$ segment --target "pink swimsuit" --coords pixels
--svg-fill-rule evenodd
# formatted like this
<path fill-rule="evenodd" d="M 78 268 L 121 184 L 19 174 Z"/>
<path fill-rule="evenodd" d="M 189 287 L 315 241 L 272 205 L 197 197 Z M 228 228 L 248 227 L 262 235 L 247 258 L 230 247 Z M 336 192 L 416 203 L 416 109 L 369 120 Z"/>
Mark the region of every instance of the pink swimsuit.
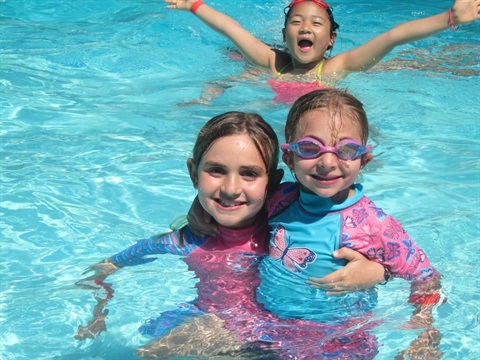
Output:
<path fill-rule="evenodd" d="M 321 83 L 321 74 L 324 62 L 323 60 L 319 65 L 317 70 L 317 74 L 316 81 L 310 82 L 291 82 L 279 80 L 279 78 L 282 73 L 290 64 L 281 69 L 275 77 L 267 81 L 271 88 L 276 94 L 273 100 L 277 102 L 291 103 L 303 95 L 315 90 L 324 89 L 328 87 Z"/>

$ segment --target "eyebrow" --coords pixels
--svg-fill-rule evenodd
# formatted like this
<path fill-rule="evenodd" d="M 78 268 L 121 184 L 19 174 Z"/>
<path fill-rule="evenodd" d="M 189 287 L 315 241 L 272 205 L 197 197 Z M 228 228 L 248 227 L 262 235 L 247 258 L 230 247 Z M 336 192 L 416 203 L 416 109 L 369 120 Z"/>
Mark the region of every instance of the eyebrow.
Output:
<path fill-rule="evenodd" d="M 258 173 L 267 172 L 267 170 L 263 167 L 258 166 L 254 165 L 250 165 L 252 166 L 241 166 L 240 169 L 243 170 L 247 170 L 254 171 Z"/>
<path fill-rule="evenodd" d="M 266 172 L 266 170 L 263 166 L 253 165 L 243 165 L 245 166 L 240 166 L 240 170 L 251 170 L 259 172 Z M 215 166 L 219 167 L 226 168 L 226 166 L 225 164 L 212 161 L 213 162 L 206 162 L 205 161 L 204 166 L 208 166 L 210 167 Z"/>

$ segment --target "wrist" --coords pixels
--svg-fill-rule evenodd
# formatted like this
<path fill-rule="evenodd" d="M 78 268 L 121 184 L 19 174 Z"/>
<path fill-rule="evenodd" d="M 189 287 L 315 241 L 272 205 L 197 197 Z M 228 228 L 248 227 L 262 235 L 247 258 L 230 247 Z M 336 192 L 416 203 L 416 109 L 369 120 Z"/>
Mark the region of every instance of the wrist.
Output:
<path fill-rule="evenodd" d="M 386 265 L 382 264 L 382 265 L 384 269 L 384 281 L 380 282 L 380 285 L 384 285 L 393 278 L 393 276 L 389 269 Z"/>
<path fill-rule="evenodd" d="M 205 4 L 203 2 L 202 0 L 197 0 L 195 1 L 194 1 L 190 8 L 190 11 L 194 14 L 195 14 L 199 7 Z"/>
<path fill-rule="evenodd" d="M 451 7 L 448 12 L 448 24 L 449 28 L 453 31 L 457 31 L 459 27 L 457 26 L 455 26 L 453 18 L 453 11 Z"/>
<path fill-rule="evenodd" d="M 416 294 L 414 293 L 409 295 L 408 301 L 410 304 L 419 305 L 434 305 L 438 303 L 439 303 L 441 297 L 439 293 L 423 294 Z"/>

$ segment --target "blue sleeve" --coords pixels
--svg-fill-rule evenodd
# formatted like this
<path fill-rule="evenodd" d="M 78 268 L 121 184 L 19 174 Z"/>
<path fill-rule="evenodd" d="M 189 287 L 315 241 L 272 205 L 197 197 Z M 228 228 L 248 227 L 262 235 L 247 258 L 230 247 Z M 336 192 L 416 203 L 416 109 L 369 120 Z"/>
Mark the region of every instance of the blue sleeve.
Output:
<path fill-rule="evenodd" d="M 181 233 L 183 234 L 183 244 L 180 246 L 179 239 L 180 235 L 178 231 L 160 235 L 153 236 L 148 239 L 144 239 L 137 241 L 137 243 L 122 251 L 112 256 L 111 260 L 120 266 L 129 266 L 147 263 L 156 260 L 156 257 L 145 257 L 146 255 L 159 254 L 171 254 L 183 256 L 187 255 L 204 243 L 205 239 L 197 237 L 190 232 L 188 228 L 183 228 Z"/>

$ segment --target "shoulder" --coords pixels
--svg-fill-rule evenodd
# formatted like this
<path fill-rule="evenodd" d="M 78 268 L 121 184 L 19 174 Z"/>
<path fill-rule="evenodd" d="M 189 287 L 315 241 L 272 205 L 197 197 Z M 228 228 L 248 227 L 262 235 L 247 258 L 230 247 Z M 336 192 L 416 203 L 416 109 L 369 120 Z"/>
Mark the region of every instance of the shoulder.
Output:
<path fill-rule="evenodd" d="M 378 223 L 382 222 L 388 218 L 389 216 L 384 212 L 382 208 L 376 206 L 376 204 L 366 196 L 362 196 L 356 203 L 342 211 L 343 216 L 345 223 L 348 222 L 356 229 L 356 225 L 362 224 L 364 222 Z"/>
<path fill-rule="evenodd" d="M 192 251 L 201 246 L 205 243 L 206 239 L 205 237 L 197 236 L 191 231 L 187 225 L 177 230 L 171 232 L 159 234 L 151 238 L 150 241 L 156 242 L 157 246 L 162 246 L 166 248 L 171 253 L 179 253 L 186 254 Z"/>

